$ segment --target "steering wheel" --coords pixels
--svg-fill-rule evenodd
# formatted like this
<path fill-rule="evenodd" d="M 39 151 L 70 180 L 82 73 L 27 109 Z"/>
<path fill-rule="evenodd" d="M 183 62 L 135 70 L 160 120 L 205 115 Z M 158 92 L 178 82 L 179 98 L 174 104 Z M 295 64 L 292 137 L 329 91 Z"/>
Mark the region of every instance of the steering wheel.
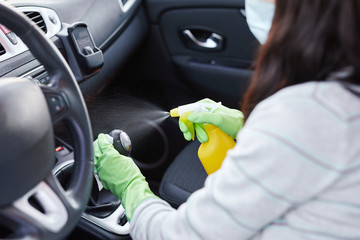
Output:
<path fill-rule="evenodd" d="M 64 238 L 74 227 L 78 221 L 87 203 L 91 189 L 93 173 L 93 156 L 91 127 L 86 107 L 78 85 L 69 67 L 59 51 L 40 29 L 23 14 L 18 12 L 12 7 L 5 3 L 0 3 L 0 23 L 4 25 L 16 33 L 28 47 L 33 55 L 43 64 L 50 78 L 49 86 L 38 86 L 28 79 L 14 78 L 0 78 L 0 211 L 0 238 L 33 239 L 57 239 Z M 69 187 L 65 191 L 51 172 L 55 162 L 55 149 L 53 127 L 60 122 L 66 122 L 74 142 L 74 168 Z M 4 227 L 10 234 L 2 236 Z"/>

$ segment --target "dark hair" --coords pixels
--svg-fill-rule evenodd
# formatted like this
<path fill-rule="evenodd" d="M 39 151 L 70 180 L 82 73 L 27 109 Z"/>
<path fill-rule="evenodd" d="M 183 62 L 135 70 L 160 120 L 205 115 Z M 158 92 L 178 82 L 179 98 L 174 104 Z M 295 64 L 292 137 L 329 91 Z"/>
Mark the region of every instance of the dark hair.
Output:
<path fill-rule="evenodd" d="M 246 120 L 251 112 L 259 102 L 285 87 L 310 81 L 325 81 L 330 74 L 349 66 L 354 66 L 354 73 L 344 81 L 360 84 L 360 0 L 277 0 L 275 14 L 272 27 L 267 42 L 259 50 L 255 70 L 248 89 L 245 95 L 242 107 Z"/>

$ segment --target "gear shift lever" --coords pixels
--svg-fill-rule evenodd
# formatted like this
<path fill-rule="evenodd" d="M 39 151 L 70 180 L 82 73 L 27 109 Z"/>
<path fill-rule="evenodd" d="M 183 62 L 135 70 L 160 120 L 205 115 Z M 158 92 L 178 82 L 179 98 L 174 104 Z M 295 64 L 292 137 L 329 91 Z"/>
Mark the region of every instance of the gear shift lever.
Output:
<path fill-rule="evenodd" d="M 95 185 L 97 183 L 94 183 L 91 196 L 89 202 L 89 204 L 86 210 L 87 213 L 99 218 L 104 218 L 112 214 L 121 204 L 119 199 L 108 190 L 104 189 L 99 190 Z M 131 141 L 128 135 L 124 131 L 117 129 L 115 129 L 108 134 L 113 138 L 113 145 L 116 150 L 121 154 L 127 156 L 130 154 L 131 148 Z M 126 217 L 123 217 L 120 221 L 120 223 L 124 224 L 124 218 L 126 223 Z"/>
<path fill-rule="evenodd" d="M 131 151 L 131 141 L 129 137 L 124 131 L 117 129 L 115 129 L 108 134 L 112 137 L 113 137 L 113 145 L 116 150 L 121 154 L 126 156 L 130 156 L 129 155 Z"/>

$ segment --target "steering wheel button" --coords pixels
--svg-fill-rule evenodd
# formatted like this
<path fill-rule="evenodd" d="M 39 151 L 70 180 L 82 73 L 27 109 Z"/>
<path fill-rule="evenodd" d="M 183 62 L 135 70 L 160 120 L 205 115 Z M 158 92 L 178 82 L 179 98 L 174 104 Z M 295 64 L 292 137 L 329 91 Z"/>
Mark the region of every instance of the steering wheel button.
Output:
<path fill-rule="evenodd" d="M 58 96 L 49 96 L 48 99 L 48 105 L 50 112 L 53 117 L 55 117 L 59 114 L 63 112 L 66 108 L 66 105 L 64 100 L 62 96 L 56 95 Z"/>

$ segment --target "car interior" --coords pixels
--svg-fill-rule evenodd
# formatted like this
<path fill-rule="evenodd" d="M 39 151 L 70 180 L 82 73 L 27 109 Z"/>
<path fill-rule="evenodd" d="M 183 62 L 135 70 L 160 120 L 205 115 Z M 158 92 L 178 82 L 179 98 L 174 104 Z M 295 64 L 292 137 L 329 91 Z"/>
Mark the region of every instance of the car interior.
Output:
<path fill-rule="evenodd" d="M 92 143 L 100 133 L 109 133 L 116 129 L 124 131 L 131 139 L 131 151 L 127 153 L 131 156 L 145 177 L 154 193 L 171 204 L 175 208 L 184 203 L 191 193 L 202 187 L 207 175 L 197 156 L 198 140 L 187 142 L 178 127 L 178 119 L 170 117 L 169 110 L 207 97 L 230 108 L 239 108 L 254 67 L 253 61 L 259 44 L 248 29 L 243 0 L 71 0 L 2 0 L 0 5 L 0 149 L 3 154 L 0 161 L 1 190 L 0 211 L 0 239 L 130 239 L 130 227 L 120 200 L 109 191 L 101 187 L 93 173 L 93 156 Z"/>

